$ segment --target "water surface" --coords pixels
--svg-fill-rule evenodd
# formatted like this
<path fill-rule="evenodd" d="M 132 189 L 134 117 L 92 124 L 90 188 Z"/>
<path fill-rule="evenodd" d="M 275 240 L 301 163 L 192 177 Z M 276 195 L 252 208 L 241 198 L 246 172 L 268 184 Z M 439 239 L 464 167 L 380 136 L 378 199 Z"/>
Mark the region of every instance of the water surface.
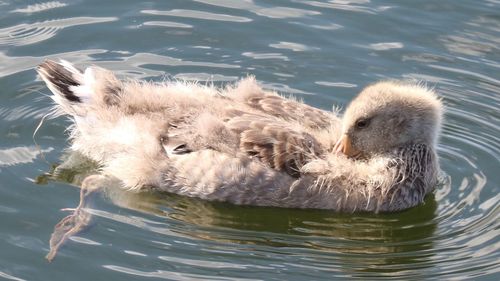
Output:
<path fill-rule="evenodd" d="M 0 280 L 146 280 L 156 279 L 179 280 L 201 279 L 220 280 L 306 280 L 359 278 L 363 279 L 455 279 L 498 280 L 500 276 L 499 202 L 500 164 L 500 4 L 497 0 L 473 1 L 373 1 L 366 0 L 334 1 L 226 1 L 222 0 L 172 1 L 61 1 L 37 2 L 0 0 Z M 382 79 L 405 79 L 423 81 L 438 92 L 447 108 L 439 150 L 444 182 L 422 205 L 402 213 L 373 215 L 339 214 L 326 211 L 242 207 L 164 194 L 132 194 L 111 190 L 95 199 L 92 209 L 94 220 L 92 227 L 69 241 L 52 264 L 44 260 L 53 226 L 66 214 L 59 209 L 77 206 L 79 191 L 72 183 L 78 183 L 86 169 L 72 170 L 42 184 L 36 184 L 38 178 L 60 162 L 68 143 L 65 131 L 69 122 L 63 118 L 46 121 L 33 141 L 33 132 L 51 104 L 47 90 L 33 69 L 45 59 L 60 58 L 82 65 L 98 64 L 125 76 L 150 80 L 183 79 L 220 84 L 231 83 L 252 73 L 266 88 L 295 95 L 311 105 L 330 111 L 334 103 L 344 106 L 366 85 Z"/>

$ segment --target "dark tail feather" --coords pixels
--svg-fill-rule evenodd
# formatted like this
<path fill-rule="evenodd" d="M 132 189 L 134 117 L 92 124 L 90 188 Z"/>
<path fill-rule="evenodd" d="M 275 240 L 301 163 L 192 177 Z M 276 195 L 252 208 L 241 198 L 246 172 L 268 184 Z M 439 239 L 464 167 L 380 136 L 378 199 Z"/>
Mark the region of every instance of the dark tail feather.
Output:
<path fill-rule="evenodd" d="M 69 63 L 62 61 L 59 63 L 49 60 L 47 60 L 38 66 L 37 71 L 43 79 L 47 84 L 54 94 L 58 94 L 64 97 L 67 101 L 78 103 L 82 101 L 69 87 L 76 86 L 80 86 L 82 78 L 82 72 Z"/>

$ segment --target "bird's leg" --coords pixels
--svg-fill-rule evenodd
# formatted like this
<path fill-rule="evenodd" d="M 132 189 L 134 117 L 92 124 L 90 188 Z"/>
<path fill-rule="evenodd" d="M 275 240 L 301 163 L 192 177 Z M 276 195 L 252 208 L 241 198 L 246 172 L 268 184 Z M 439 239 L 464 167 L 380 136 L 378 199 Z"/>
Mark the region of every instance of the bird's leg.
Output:
<path fill-rule="evenodd" d="M 84 179 L 81 186 L 80 199 L 79 205 L 74 209 L 64 209 L 67 211 L 72 211 L 72 213 L 64 218 L 54 227 L 54 231 L 51 236 L 49 244 L 50 244 L 50 250 L 46 257 L 48 261 L 52 261 L 55 257 L 59 248 L 62 246 L 67 239 L 85 229 L 91 221 L 91 214 L 86 209 L 89 203 L 89 196 L 99 190 L 103 188 L 109 184 L 109 178 L 102 175 L 90 175 Z"/>

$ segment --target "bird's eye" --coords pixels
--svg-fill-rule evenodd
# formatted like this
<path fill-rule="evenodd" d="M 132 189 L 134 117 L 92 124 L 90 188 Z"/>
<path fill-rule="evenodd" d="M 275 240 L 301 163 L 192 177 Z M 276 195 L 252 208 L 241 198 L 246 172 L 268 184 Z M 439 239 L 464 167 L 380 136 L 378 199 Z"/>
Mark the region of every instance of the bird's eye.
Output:
<path fill-rule="evenodd" d="M 369 119 L 363 118 L 358 120 L 357 120 L 355 124 L 355 125 L 357 129 L 361 129 L 366 128 L 369 124 Z"/>

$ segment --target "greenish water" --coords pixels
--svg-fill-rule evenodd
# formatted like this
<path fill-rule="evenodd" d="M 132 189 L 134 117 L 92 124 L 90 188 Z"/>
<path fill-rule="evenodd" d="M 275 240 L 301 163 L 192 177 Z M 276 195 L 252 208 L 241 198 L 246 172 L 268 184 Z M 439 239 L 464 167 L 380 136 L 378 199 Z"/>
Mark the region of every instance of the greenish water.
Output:
<path fill-rule="evenodd" d="M 216 0 L 180 1 L 67 1 L 37 2 L 0 0 L 0 280 L 188 280 L 192 279 L 235 280 L 406 279 L 454 279 L 498 280 L 500 276 L 500 202 L 500 4 L 499 0 L 479 1 L 380 1 L 361 0 L 339 1 L 232 1 Z M 423 205 L 401 213 L 376 215 L 340 214 L 324 211 L 245 207 L 213 203 L 166 194 L 133 194 L 111 190 L 96 198 L 92 210 L 94 217 L 92 227 L 70 240 L 51 264 L 45 260 L 53 226 L 67 214 L 59 209 L 77 206 L 80 190 L 69 182 L 80 180 L 79 170 L 72 170 L 44 184 L 35 184 L 36 180 L 63 157 L 67 142 L 65 130 L 69 123 L 63 118 L 46 121 L 37 134 L 38 150 L 31 135 L 50 106 L 49 93 L 33 68 L 47 58 L 62 58 L 80 65 L 96 64 L 113 70 L 120 75 L 158 81 L 175 78 L 224 83 L 252 74 L 268 88 L 296 95 L 309 104 L 328 110 L 335 104 L 345 105 L 367 84 L 387 78 L 420 80 L 435 88 L 448 108 L 438 152 L 446 180 Z"/>

